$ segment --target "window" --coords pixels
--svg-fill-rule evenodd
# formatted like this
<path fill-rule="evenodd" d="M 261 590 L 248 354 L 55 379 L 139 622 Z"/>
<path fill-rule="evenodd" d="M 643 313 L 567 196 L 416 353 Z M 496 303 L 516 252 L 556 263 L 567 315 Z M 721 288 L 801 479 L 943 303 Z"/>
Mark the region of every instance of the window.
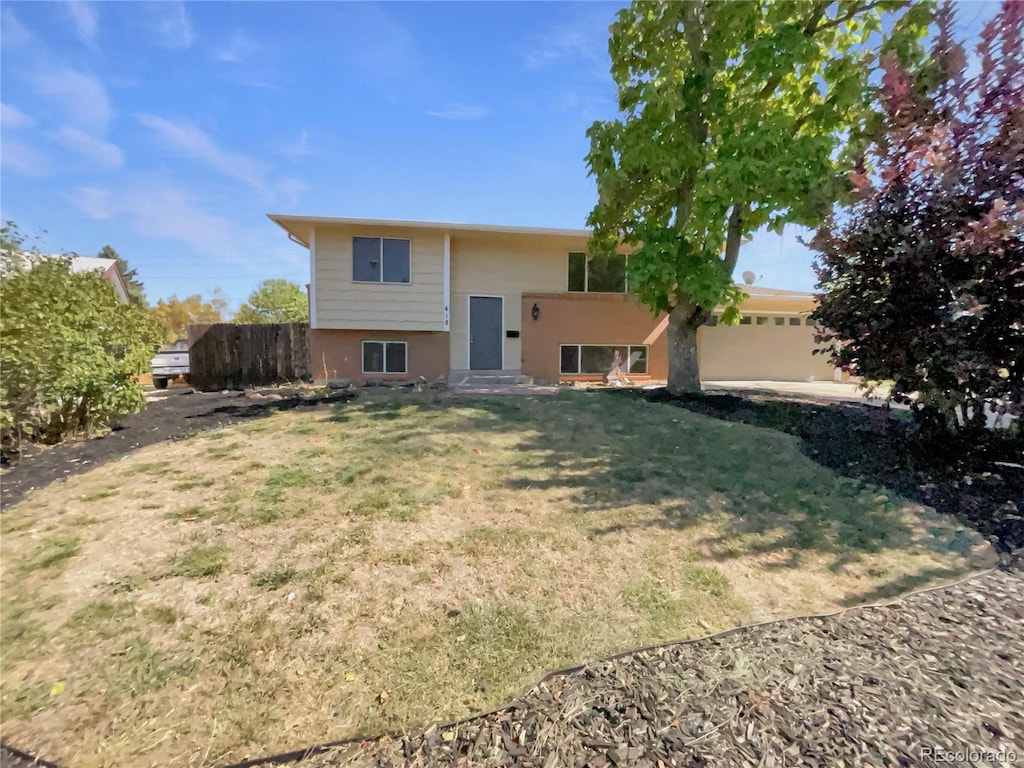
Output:
<path fill-rule="evenodd" d="M 756 325 L 768 325 L 769 318 L 765 316 L 758 316 L 756 319 Z"/>
<path fill-rule="evenodd" d="M 791 317 L 787 320 L 789 320 L 789 326 L 800 326 L 801 322 L 799 317 Z"/>
<path fill-rule="evenodd" d="M 362 373 L 392 374 L 403 374 L 407 372 L 407 342 L 375 341 L 362 341 Z"/>
<path fill-rule="evenodd" d="M 815 321 L 809 316 L 808 315 L 805 319 L 805 325 L 810 326 L 811 326 L 815 325 Z"/>
<path fill-rule="evenodd" d="M 775 317 L 774 320 L 774 324 L 777 326 L 781 326 L 785 325 L 786 319 L 783 317 Z"/>
<path fill-rule="evenodd" d="M 408 239 L 353 237 L 352 245 L 353 281 L 357 282 L 410 283 L 410 257 L 411 245 Z"/>
<path fill-rule="evenodd" d="M 740 320 L 740 325 L 751 325 L 752 320 L 750 316 L 743 316 Z"/>
<path fill-rule="evenodd" d="M 648 348 L 644 346 L 606 345 L 562 345 L 560 351 L 560 373 L 565 374 L 604 374 L 610 372 L 614 364 L 618 363 L 620 371 L 625 373 L 645 375 L 648 370 Z"/>
<path fill-rule="evenodd" d="M 569 254 L 568 263 L 568 291 L 573 292 L 625 293 L 627 289 L 626 272 L 626 255 L 616 254 L 604 256 L 587 257 L 586 253 L 574 252 Z"/>

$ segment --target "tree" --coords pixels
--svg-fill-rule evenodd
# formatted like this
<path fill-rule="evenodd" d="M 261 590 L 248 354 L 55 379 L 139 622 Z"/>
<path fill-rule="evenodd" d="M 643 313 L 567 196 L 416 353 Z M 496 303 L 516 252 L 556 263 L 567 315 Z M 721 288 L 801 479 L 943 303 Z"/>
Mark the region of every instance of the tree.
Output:
<path fill-rule="evenodd" d="M 718 304 L 726 307 L 722 322 L 738 322 L 737 305 L 745 295 L 731 280 L 742 240 L 763 226 L 779 232 L 787 222 L 815 227 L 848 185 L 845 175 L 848 153 L 839 151 L 845 140 L 856 147 L 873 128 L 870 77 L 878 65 L 878 49 L 893 50 L 908 60 L 919 54 L 918 42 L 927 27 L 931 6 L 890 0 L 858 0 L 802 2 L 720 2 L 697 0 L 679 3 L 636 2 L 620 12 L 612 27 L 609 47 L 621 118 L 591 125 L 588 172 L 596 178 L 598 200 L 587 221 L 595 229 L 590 248 L 593 255 L 612 252 L 621 242 L 637 247 L 629 259 L 629 284 L 644 304 L 669 315 L 669 391 L 700 391 L 695 333 Z"/>
<path fill-rule="evenodd" d="M 246 302 L 239 309 L 234 318 L 236 323 L 285 323 L 309 321 L 309 308 L 307 295 L 299 285 L 284 279 L 269 279 L 263 281 L 249 296 Z"/>
<path fill-rule="evenodd" d="M 172 341 L 186 337 L 188 324 L 224 322 L 224 315 L 228 305 L 219 288 L 215 289 L 209 301 L 205 301 L 199 293 L 180 299 L 175 295 L 159 300 L 151 310 L 152 315 L 165 330 L 165 340 Z"/>
<path fill-rule="evenodd" d="M 820 338 L 830 345 L 834 363 L 870 380 L 891 380 L 894 400 L 909 403 L 927 435 L 982 433 L 984 424 L 984 403 L 999 400 L 1018 405 L 1024 401 L 1024 59 L 1024 3 L 1006 0 L 997 16 L 984 27 L 977 50 L 978 75 L 966 77 L 964 47 L 953 39 L 953 10 L 949 4 L 941 7 L 929 67 L 916 78 L 892 58 L 887 58 L 883 83 L 885 134 L 872 145 L 853 177 L 858 199 L 838 216 L 821 227 L 812 245 L 819 251 L 818 274 L 824 297 L 814 316 L 825 328 Z"/>
<path fill-rule="evenodd" d="M 108 426 L 116 417 L 142 409 L 145 403 L 142 389 L 134 377 L 147 369 L 162 332 L 143 308 L 123 304 L 98 273 L 72 273 L 68 258 L 22 253 L 12 260 L 7 245 L 17 239 L 4 233 L 4 275 L 0 285 L 0 335 L 4 339 L 0 351 L 0 427 L 5 451 L 26 438 L 55 443 L 69 434 L 94 431 Z"/>
<path fill-rule="evenodd" d="M 118 268 L 125 282 L 129 298 L 132 303 L 142 307 L 147 307 L 148 303 L 146 299 L 144 285 L 138 277 L 138 269 L 130 268 L 126 259 L 120 256 L 112 246 L 104 245 L 97 255 L 98 258 L 113 259 L 117 261 Z"/>

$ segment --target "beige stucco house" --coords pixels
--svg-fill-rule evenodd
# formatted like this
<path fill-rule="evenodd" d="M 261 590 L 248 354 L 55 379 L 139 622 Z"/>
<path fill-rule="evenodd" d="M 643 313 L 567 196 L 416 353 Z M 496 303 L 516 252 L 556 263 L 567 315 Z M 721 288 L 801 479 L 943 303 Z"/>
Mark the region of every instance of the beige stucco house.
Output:
<path fill-rule="evenodd" d="M 269 218 L 283 228 L 292 240 L 310 252 L 310 354 L 316 379 L 402 379 L 464 375 L 472 370 L 527 375 L 539 381 L 598 379 L 608 372 L 617 356 L 622 372 L 637 381 L 667 378 L 666 318 L 655 316 L 626 291 L 626 253 L 595 260 L 585 257 L 590 231 L 270 214 Z M 835 372 L 822 355 L 812 355 L 814 330 L 807 316 L 815 308 L 812 294 L 745 285 L 744 320 L 740 326 L 707 325 L 697 335 L 704 380 L 832 380 Z"/>

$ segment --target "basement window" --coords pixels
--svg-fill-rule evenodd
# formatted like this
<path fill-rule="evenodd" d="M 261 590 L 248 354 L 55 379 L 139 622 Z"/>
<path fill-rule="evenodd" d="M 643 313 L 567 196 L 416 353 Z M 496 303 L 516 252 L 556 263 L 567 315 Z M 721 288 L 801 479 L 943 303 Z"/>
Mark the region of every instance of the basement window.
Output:
<path fill-rule="evenodd" d="M 801 326 L 801 321 L 799 317 L 788 317 L 790 327 L 791 326 Z"/>
<path fill-rule="evenodd" d="M 781 326 L 785 325 L 786 319 L 783 317 L 775 317 L 774 320 L 774 324 L 777 326 Z"/>
<path fill-rule="evenodd" d="M 750 316 L 743 316 L 740 320 L 740 325 L 751 325 L 752 320 Z"/>
<path fill-rule="evenodd" d="M 407 343 L 394 341 L 362 341 L 362 372 L 380 374 L 407 374 Z"/>
<path fill-rule="evenodd" d="M 353 282 L 359 282 L 407 284 L 411 282 L 411 241 L 407 239 L 362 237 L 352 237 L 352 250 Z"/>
<path fill-rule="evenodd" d="M 756 325 L 768 325 L 769 318 L 765 316 L 757 316 L 756 321 Z"/>
<path fill-rule="evenodd" d="M 589 257 L 583 252 L 571 252 L 568 258 L 568 288 L 569 292 L 625 293 L 627 289 L 626 272 L 626 256 L 622 254 Z"/>
<path fill-rule="evenodd" d="M 582 374 L 604 374 L 610 372 L 614 363 L 618 362 L 620 371 L 631 374 L 646 375 L 648 371 L 648 347 L 640 345 L 560 345 L 560 372 L 567 375 Z"/>

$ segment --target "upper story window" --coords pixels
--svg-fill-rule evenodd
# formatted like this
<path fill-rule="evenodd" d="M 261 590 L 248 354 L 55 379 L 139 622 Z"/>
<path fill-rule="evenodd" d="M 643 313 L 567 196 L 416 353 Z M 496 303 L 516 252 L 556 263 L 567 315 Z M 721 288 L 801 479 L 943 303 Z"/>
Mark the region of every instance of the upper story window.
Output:
<path fill-rule="evenodd" d="M 627 289 L 626 272 L 626 256 L 621 254 L 613 254 L 606 256 L 588 257 L 586 253 L 574 252 L 568 256 L 568 291 L 575 292 L 624 293 Z"/>
<path fill-rule="evenodd" d="M 362 237 L 353 237 L 352 246 L 353 282 L 395 283 L 410 283 L 411 270 L 410 266 L 411 242 L 407 239 Z"/>

